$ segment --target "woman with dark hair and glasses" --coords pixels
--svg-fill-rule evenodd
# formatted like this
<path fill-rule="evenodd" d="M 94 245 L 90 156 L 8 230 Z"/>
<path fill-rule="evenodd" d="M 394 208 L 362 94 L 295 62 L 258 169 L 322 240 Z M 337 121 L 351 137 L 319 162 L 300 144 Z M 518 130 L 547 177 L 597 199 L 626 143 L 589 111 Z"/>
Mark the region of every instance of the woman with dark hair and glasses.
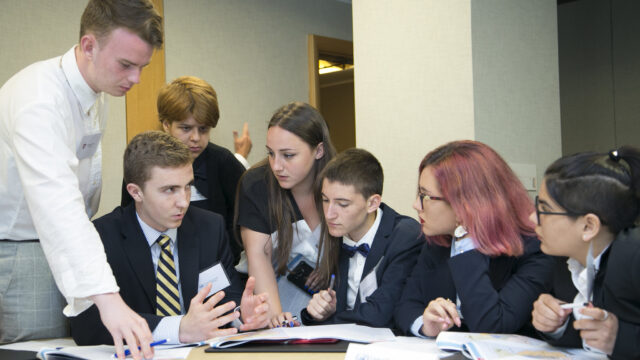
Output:
<path fill-rule="evenodd" d="M 534 231 L 534 224 L 527 218 L 534 207 L 524 187 L 505 161 L 487 145 L 474 141 L 456 141 L 444 145 L 427 154 L 419 166 L 418 196 L 414 204 L 427 240 L 411 276 L 408 280 L 400 302 L 396 307 L 395 317 L 397 326 L 406 333 L 418 336 L 435 336 L 446 329 L 478 332 L 507 333 L 534 331 L 529 324 L 532 305 L 539 294 L 548 290 L 551 283 L 553 259 L 541 253 Z"/>
<path fill-rule="evenodd" d="M 534 304 L 532 315 L 534 328 L 545 334 L 551 344 L 583 347 L 609 355 L 613 358 L 640 358 L 640 231 L 635 226 L 640 210 L 640 150 L 630 147 L 624 147 L 609 153 L 582 153 L 562 158 L 554 162 L 546 171 L 536 203 L 536 211 L 531 214 L 530 219 L 537 222 L 536 232 L 540 238 L 542 251 L 548 254 L 569 257 L 567 262 L 576 294 L 571 305 L 548 294 L 542 294 Z"/>

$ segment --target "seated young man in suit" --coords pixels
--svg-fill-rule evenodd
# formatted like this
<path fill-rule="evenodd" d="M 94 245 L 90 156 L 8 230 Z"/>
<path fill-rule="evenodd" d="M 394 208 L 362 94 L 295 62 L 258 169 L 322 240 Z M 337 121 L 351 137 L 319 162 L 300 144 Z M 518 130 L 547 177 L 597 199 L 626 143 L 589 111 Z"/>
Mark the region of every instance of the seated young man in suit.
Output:
<path fill-rule="evenodd" d="M 124 154 L 124 174 L 127 190 L 135 201 L 125 207 L 117 207 L 113 212 L 93 221 L 102 240 L 106 254 L 125 302 L 146 320 L 155 340 L 170 338 L 170 343 L 187 343 L 201 341 L 217 336 L 264 327 L 268 321 L 267 294 L 253 295 L 255 279 L 249 278 L 243 291 L 243 284 L 235 270 L 222 216 L 196 207 L 189 207 L 191 186 L 193 182 L 192 157 L 187 147 L 174 137 L 158 131 L 150 131 L 138 135 L 131 140 Z M 101 322 L 97 308 L 93 307 L 71 319 L 72 335 L 77 344 L 83 345 L 112 343 L 112 338 Z M 233 320 L 235 326 L 225 328 Z M 242 323 L 234 321 L 240 317 Z"/>
<path fill-rule="evenodd" d="M 315 294 L 301 314 L 303 324 L 336 323 L 355 323 L 378 327 L 391 327 L 394 305 L 399 299 L 406 280 L 414 266 L 423 241 L 418 222 L 408 217 L 400 215 L 387 205 L 381 202 L 383 183 L 383 170 L 377 159 L 369 152 L 359 149 L 349 149 L 338 155 L 324 168 L 320 175 L 323 216 L 320 257 L 315 276 L 325 289 Z"/>

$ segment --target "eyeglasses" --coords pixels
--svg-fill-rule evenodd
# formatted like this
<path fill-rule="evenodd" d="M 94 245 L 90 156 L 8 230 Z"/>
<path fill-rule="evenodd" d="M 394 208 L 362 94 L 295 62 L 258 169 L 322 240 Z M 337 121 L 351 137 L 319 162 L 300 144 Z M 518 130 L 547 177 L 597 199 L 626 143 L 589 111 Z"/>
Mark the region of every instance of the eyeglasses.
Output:
<path fill-rule="evenodd" d="M 418 197 L 420 198 L 421 210 L 424 210 L 424 199 L 431 200 L 435 200 L 446 201 L 446 199 L 442 197 L 432 196 L 418 192 Z"/>
<path fill-rule="evenodd" d="M 570 216 L 574 216 L 575 214 L 568 212 L 560 212 L 540 211 L 539 208 L 539 198 L 537 195 L 535 198 L 535 204 L 537 223 L 539 225 L 541 225 L 540 219 L 540 215 L 542 214 L 547 215 L 559 215 Z"/>

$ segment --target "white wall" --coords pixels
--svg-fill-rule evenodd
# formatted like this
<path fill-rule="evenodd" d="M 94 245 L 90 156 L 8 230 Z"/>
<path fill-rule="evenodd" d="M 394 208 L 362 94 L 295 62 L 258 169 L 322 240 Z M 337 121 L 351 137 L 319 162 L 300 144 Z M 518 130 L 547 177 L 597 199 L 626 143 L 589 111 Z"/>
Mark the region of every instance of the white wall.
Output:
<path fill-rule="evenodd" d="M 507 162 L 536 165 L 538 185 L 547 166 L 561 155 L 561 140 L 556 0 L 483 0 L 472 1 L 473 83 L 475 122 L 475 139 L 492 146 Z"/>
<path fill-rule="evenodd" d="M 471 0 L 439 1 L 412 0 L 391 2 L 382 0 L 353 0 L 353 20 L 356 120 L 356 145 L 372 152 L 382 163 L 385 176 L 383 200 L 400 213 L 415 215 L 411 207 L 416 198 L 419 161 L 431 150 L 446 142 L 457 139 L 473 139 L 474 125 L 471 30 Z"/>
<path fill-rule="evenodd" d="M 307 59 L 307 34 L 314 34 L 347 40 L 351 40 L 351 7 L 347 4 L 332 0 L 241 0 L 211 1 L 207 0 L 189 1 L 165 0 L 166 44 L 166 66 L 167 82 L 181 75 L 192 75 L 200 77 L 212 84 L 218 94 L 221 117 L 218 125 L 212 133 L 212 141 L 228 148 L 233 149 L 232 130 L 241 130 L 243 122 L 249 122 L 253 146 L 249 161 L 255 163 L 266 156 L 265 148 L 267 123 L 275 110 L 286 103 L 293 101 L 309 101 L 309 94 Z"/>

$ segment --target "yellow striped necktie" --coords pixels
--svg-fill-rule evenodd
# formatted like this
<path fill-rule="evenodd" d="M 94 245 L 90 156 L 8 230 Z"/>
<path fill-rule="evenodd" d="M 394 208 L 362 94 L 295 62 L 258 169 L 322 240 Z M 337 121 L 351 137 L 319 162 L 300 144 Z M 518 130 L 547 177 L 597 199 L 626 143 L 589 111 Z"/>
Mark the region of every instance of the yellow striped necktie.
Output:
<path fill-rule="evenodd" d="M 163 234 L 156 240 L 161 248 L 161 253 L 158 262 L 156 275 L 157 285 L 157 297 L 156 314 L 162 316 L 172 316 L 181 314 L 181 309 L 178 288 L 178 284 L 172 250 L 171 249 L 171 240 L 169 236 Z"/>

